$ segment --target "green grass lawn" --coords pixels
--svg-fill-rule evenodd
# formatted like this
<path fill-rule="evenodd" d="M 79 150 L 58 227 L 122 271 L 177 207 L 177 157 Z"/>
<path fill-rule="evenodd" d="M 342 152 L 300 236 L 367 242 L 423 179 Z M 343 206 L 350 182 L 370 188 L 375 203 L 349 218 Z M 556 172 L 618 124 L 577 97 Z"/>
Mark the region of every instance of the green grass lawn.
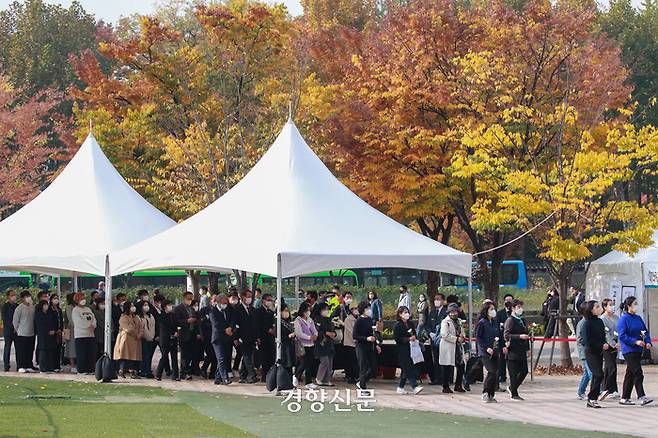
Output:
<path fill-rule="evenodd" d="M 254 397 L 183 391 L 172 391 L 156 388 L 115 384 L 77 383 L 25 378 L 0 378 L 0 437 L 100 437 L 104 436 L 157 437 L 292 437 L 323 433 L 341 437 L 442 436 L 471 437 L 501 437 L 518 436 L 574 438 L 600 437 L 602 433 L 591 433 L 517 423 L 417 411 L 378 408 L 372 413 L 357 412 L 335 413 L 327 402 L 325 412 L 314 414 L 307 405 L 297 414 L 290 413 L 281 403 L 281 397 Z"/>

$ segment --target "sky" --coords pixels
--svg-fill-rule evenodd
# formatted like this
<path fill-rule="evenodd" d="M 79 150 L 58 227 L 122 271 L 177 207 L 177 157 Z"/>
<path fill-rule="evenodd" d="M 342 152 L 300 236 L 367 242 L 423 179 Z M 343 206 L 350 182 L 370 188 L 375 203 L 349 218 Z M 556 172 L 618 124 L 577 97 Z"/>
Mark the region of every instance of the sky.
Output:
<path fill-rule="evenodd" d="M 96 19 L 100 19 L 115 23 L 120 16 L 126 16 L 135 13 L 145 14 L 154 10 L 154 0 L 77 0 L 81 3 L 85 10 L 95 15 Z M 284 3 L 288 8 L 292 15 L 301 15 L 303 11 L 299 0 L 265 0 L 269 3 Z M 48 3 L 55 3 L 68 7 L 72 0 L 44 0 Z M 4 9 L 15 0 L 0 0 L 0 9 Z M 643 0 L 633 0 L 634 5 L 639 6 Z"/>
<path fill-rule="evenodd" d="M 114 22 L 121 16 L 126 16 L 135 13 L 145 14 L 153 11 L 156 2 L 152 0 L 77 0 L 86 11 L 93 14 L 97 20 L 102 19 L 105 21 Z M 302 15 L 302 9 L 300 0 L 265 0 L 269 3 L 284 3 L 292 15 Z M 45 3 L 60 4 L 66 7 L 70 6 L 72 0 L 45 0 Z M 5 9 L 10 4 L 15 0 L 0 0 L 0 9 Z"/>

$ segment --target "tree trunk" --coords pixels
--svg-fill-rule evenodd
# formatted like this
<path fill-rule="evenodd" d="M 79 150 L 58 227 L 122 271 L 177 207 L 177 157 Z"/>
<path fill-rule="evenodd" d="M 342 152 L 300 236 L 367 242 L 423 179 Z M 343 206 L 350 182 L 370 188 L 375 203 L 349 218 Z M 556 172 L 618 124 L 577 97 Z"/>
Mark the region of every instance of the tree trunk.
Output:
<path fill-rule="evenodd" d="M 191 291 L 196 299 L 199 299 L 200 277 L 200 271 L 196 270 L 188 270 L 187 273 L 191 281 L 193 290 Z"/>
<path fill-rule="evenodd" d="M 558 279 L 560 309 L 559 312 L 560 317 L 564 317 L 567 316 L 568 299 L 568 290 L 571 278 L 570 271 L 564 267 L 561 267 L 559 271 Z M 564 367 L 573 368 L 573 362 L 571 356 L 570 344 L 567 342 L 560 342 L 560 361 L 562 366 Z M 559 325 L 559 338 L 568 338 L 569 332 L 569 328 L 566 322 L 566 319 L 561 318 Z"/>
<path fill-rule="evenodd" d="M 219 279 L 219 273 L 215 272 L 208 271 L 209 292 L 210 290 L 211 294 L 218 294 L 219 292 L 219 287 L 218 283 Z"/>
<path fill-rule="evenodd" d="M 251 280 L 251 289 L 252 291 L 256 289 L 258 287 L 258 283 L 260 278 L 260 274 L 256 274 L 254 273 Z"/>
<path fill-rule="evenodd" d="M 237 281 L 237 285 L 236 286 L 240 294 L 243 290 L 249 289 L 249 285 L 247 281 L 246 271 L 234 270 L 233 271 Z"/>
<path fill-rule="evenodd" d="M 426 281 L 427 288 L 426 292 L 427 298 L 430 303 L 433 303 L 434 296 L 437 294 L 438 290 L 440 273 L 436 271 L 427 271 L 427 283 Z"/>

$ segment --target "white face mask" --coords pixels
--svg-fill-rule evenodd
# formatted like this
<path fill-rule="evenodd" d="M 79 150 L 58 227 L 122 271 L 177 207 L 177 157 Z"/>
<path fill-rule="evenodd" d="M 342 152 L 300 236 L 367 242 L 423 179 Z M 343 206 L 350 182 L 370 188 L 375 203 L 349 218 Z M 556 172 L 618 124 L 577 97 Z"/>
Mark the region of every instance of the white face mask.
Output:
<path fill-rule="evenodd" d="M 515 311 L 516 316 L 519 317 L 523 315 L 523 308 L 517 308 Z"/>
<path fill-rule="evenodd" d="M 135 313 L 136 312 L 136 308 L 135 306 L 131 306 L 130 311 L 131 313 Z"/>
<path fill-rule="evenodd" d="M 49 306 L 45 305 L 47 306 L 42 306 L 42 310 L 45 314 L 48 310 Z"/>
<path fill-rule="evenodd" d="M 349 305 L 350 304 L 353 302 L 352 298 L 347 298 L 346 300 L 345 298 L 345 303 Z"/>
<path fill-rule="evenodd" d="M 366 309 L 364 313 L 367 317 L 372 317 L 372 310 L 370 309 Z"/>
<path fill-rule="evenodd" d="M 196 312 L 197 311 L 199 310 L 199 306 L 198 305 L 194 305 L 193 308 Z"/>
<path fill-rule="evenodd" d="M 324 310 L 321 312 L 321 316 L 326 317 L 329 315 L 329 311 L 328 310 Z"/>
<path fill-rule="evenodd" d="M 496 315 L 496 310 L 494 309 L 490 309 L 488 312 L 489 317 L 494 318 Z"/>
<path fill-rule="evenodd" d="M 224 304 L 220 303 L 219 306 L 221 310 L 225 310 L 227 308 L 227 304 Z"/>
<path fill-rule="evenodd" d="M 236 305 L 238 301 L 234 299 L 232 300 L 231 300 L 228 302 L 232 305 Z"/>
<path fill-rule="evenodd" d="M 165 308 L 165 310 L 167 313 L 171 313 L 172 309 L 173 311 L 173 306 L 169 305 L 168 304 Z"/>
<path fill-rule="evenodd" d="M 409 320 L 410 316 L 410 314 L 406 312 L 405 312 L 400 315 L 402 320 L 405 321 Z"/>
<path fill-rule="evenodd" d="M 87 300 L 83 299 L 79 301 L 79 305 L 84 306 L 86 305 L 86 301 Z"/>
<path fill-rule="evenodd" d="M 283 319 L 288 319 L 290 317 L 290 313 L 286 311 L 283 311 L 281 315 Z"/>
<path fill-rule="evenodd" d="M 31 297 L 27 297 L 26 296 L 25 301 L 27 304 L 31 304 L 32 303 L 32 299 Z"/>

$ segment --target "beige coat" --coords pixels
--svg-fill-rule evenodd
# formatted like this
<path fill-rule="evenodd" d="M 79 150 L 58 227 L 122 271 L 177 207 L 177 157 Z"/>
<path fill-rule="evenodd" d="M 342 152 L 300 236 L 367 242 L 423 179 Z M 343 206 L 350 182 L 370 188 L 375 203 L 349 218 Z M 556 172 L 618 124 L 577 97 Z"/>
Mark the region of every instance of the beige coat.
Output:
<path fill-rule="evenodd" d="M 114 350 L 114 360 L 124 360 L 141 361 L 142 357 L 141 350 L 142 325 L 140 320 L 137 316 L 122 314 L 119 320 L 119 331 Z"/>
<path fill-rule="evenodd" d="M 355 342 L 353 338 L 353 329 L 356 322 L 356 318 L 351 314 L 347 316 L 344 322 L 344 333 L 343 344 L 344 346 L 355 347 Z"/>
<path fill-rule="evenodd" d="M 446 316 L 441 323 L 441 340 L 439 348 L 439 364 L 444 365 L 455 366 L 455 351 L 458 338 L 455 326 L 449 316 Z M 461 336 L 464 336 L 464 329 L 460 320 L 458 318 L 456 321 L 460 328 Z M 464 360 L 464 354 L 462 354 L 462 360 Z M 463 344 L 461 347 L 463 353 Z"/>

